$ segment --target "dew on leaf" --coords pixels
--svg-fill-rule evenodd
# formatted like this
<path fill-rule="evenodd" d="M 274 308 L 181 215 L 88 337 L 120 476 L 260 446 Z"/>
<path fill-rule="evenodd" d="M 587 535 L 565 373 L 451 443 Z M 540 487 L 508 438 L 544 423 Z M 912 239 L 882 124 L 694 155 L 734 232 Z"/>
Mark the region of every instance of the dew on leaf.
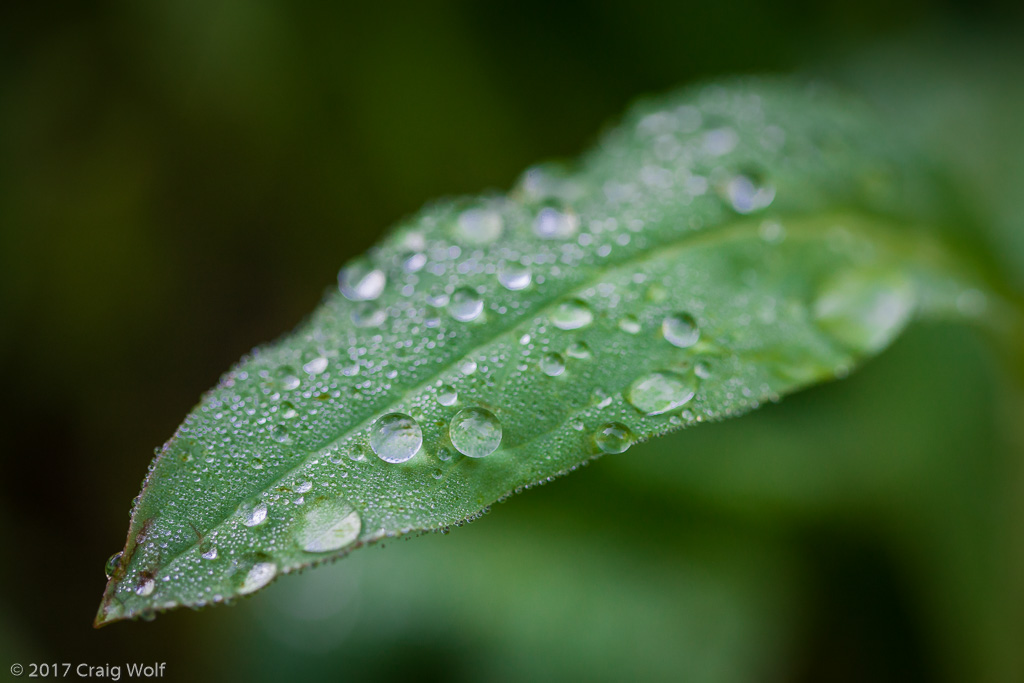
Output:
<path fill-rule="evenodd" d="M 365 301 L 358 304 L 351 312 L 351 320 L 355 326 L 361 328 L 378 327 L 386 320 L 387 316 L 386 309 L 381 306 L 376 302 L 370 301 Z"/>
<path fill-rule="evenodd" d="M 572 358 L 582 360 L 589 359 L 591 356 L 591 352 L 589 347 L 584 341 L 578 341 L 569 345 L 566 350 L 566 355 Z"/>
<path fill-rule="evenodd" d="M 578 230 L 579 220 L 575 214 L 563 212 L 547 206 L 539 212 L 534 222 L 534 230 L 536 235 L 543 239 L 557 239 L 564 240 L 574 236 Z"/>
<path fill-rule="evenodd" d="M 617 422 L 610 422 L 599 427 L 593 437 L 595 445 L 604 453 L 613 454 L 625 452 L 631 445 L 633 441 L 633 435 L 631 430 L 624 424 Z"/>
<path fill-rule="evenodd" d="M 237 591 L 240 594 L 245 595 L 256 591 L 270 583 L 275 577 L 277 573 L 277 565 L 273 562 L 254 562 L 247 570 Z"/>
<path fill-rule="evenodd" d="M 665 339 L 674 346 L 681 348 L 688 348 L 696 344 L 700 336 L 700 330 L 693 316 L 687 313 L 676 313 L 665 317 L 662 324 L 662 333 Z"/>
<path fill-rule="evenodd" d="M 452 385 L 443 385 L 438 389 L 437 400 L 442 406 L 451 406 L 458 400 L 458 392 Z"/>
<path fill-rule="evenodd" d="M 618 328 L 630 334 L 636 334 L 640 332 L 641 328 L 639 320 L 634 315 L 626 315 L 618 321 Z"/>
<path fill-rule="evenodd" d="M 253 527 L 261 524 L 267 519 L 268 511 L 267 505 L 261 502 L 248 511 L 248 512 L 243 520 L 243 524 L 248 527 Z"/>
<path fill-rule="evenodd" d="M 505 263 L 499 268 L 497 276 L 500 284 L 507 289 L 511 291 L 516 291 L 524 289 L 530 285 L 532 280 L 532 271 L 530 267 L 517 263 Z"/>
<path fill-rule="evenodd" d="M 374 453 L 383 460 L 390 463 L 400 463 L 408 461 L 418 452 L 422 444 L 422 433 L 419 425 L 413 418 L 408 415 L 400 413 L 390 413 L 378 419 L 371 428 L 370 446 Z"/>
<path fill-rule="evenodd" d="M 865 353 L 873 353 L 885 347 L 905 325 L 912 316 L 915 298 L 913 288 L 905 277 L 892 273 L 879 272 L 873 269 L 851 269 L 842 272 L 828 280 L 818 292 L 813 309 L 814 318 L 820 328 L 850 350 Z"/>
<path fill-rule="evenodd" d="M 136 594 L 143 597 L 153 594 L 155 587 L 155 582 L 153 578 L 149 577 L 144 577 L 135 589 Z"/>
<path fill-rule="evenodd" d="M 346 298 L 352 301 L 364 301 L 377 299 L 382 293 L 386 284 L 386 277 L 383 271 L 373 267 L 367 260 L 358 260 L 341 269 L 338 276 L 339 289 Z"/>
<path fill-rule="evenodd" d="M 747 175 L 740 174 L 733 177 L 727 184 L 725 190 L 726 197 L 735 211 L 741 214 L 748 214 L 768 207 L 774 199 L 775 195 L 774 187 Z"/>
<path fill-rule="evenodd" d="M 565 361 L 563 355 L 553 352 L 544 355 L 539 362 L 539 366 L 544 374 L 553 377 L 561 375 L 565 370 Z"/>
<path fill-rule="evenodd" d="M 453 446 L 461 453 L 470 457 L 477 458 L 489 455 L 497 449 L 501 441 L 502 435 L 502 428 L 499 420 L 493 413 L 483 408 L 475 407 L 464 409 L 455 415 L 449 425 L 449 436 Z"/>
<path fill-rule="evenodd" d="M 467 287 L 463 287 L 456 290 L 452 295 L 448 304 L 449 313 L 458 321 L 463 322 L 468 322 L 476 319 L 481 315 L 484 306 L 482 297 L 472 289 Z"/>
<path fill-rule="evenodd" d="M 575 298 L 559 303 L 551 314 L 551 321 L 558 328 L 564 330 L 571 330 L 585 327 L 593 321 L 593 314 L 589 306 L 582 300 Z"/>
<path fill-rule="evenodd" d="M 479 245 L 488 244 L 498 239 L 501 235 L 503 228 L 503 220 L 501 215 L 496 211 L 488 209 L 477 208 L 464 211 L 459 215 L 456 224 L 456 236 L 461 241 Z"/>
<path fill-rule="evenodd" d="M 356 541 L 361 529 L 361 519 L 359 514 L 349 505 L 343 501 L 334 500 L 323 502 L 309 510 L 304 516 L 301 528 L 297 536 L 298 543 L 305 552 L 320 553 L 336 551 Z"/>
<path fill-rule="evenodd" d="M 112 578 L 120 569 L 123 556 L 123 552 L 120 551 L 110 556 L 107 561 L 105 567 L 105 574 L 107 579 Z"/>
<path fill-rule="evenodd" d="M 696 389 L 696 378 L 690 373 L 684 375 L 673 371 L 659 371 L 645 375 L 632 383 L 626 393 L 626 400 L 643 414 L 650 416 L 662 414 L 682 406 L 689 402 L 694 396 Z"/>

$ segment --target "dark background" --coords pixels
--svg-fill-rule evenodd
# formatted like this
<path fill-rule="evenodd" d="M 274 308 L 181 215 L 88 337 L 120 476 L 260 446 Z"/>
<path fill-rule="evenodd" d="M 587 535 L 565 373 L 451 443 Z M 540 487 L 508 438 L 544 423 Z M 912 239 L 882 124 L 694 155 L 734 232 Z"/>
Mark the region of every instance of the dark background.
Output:
<path fill-rule="evenodd" d="M 370 9 L 311 3 L 183 0 L 163 3 L 8 3 L 0 13 L 0 356 L 5 373 L 0 469 L 0 663 L 166 661 L 171 679 L 506 679 L 522 677 L 734 681 L 1024 681 L 1024 584 L 1020 397 L 981 335 L 949 326 L 920 327 L 851 379 L 805 392 L 736 422 L 702 427 L 603 460 L 564 480 L 513 499 L 468 528 L 371 551 L 301 577 L 290 577 L 237 607 L 179 613 L 95 631 L 89 625 L 103 589 L 103 561 L 123 544 L 128 510 L 151 455 L 220 373 L 250 348 L 293 327 L 314 307 L 344 261 L 368 248 L 390 224 L 438 196 L 507 188 L 527 165 L 546 158 L 575 156 L 636 97 L 722 74 L 812 70 L 857 82 L 886 103 L 886 49 L 928 66 L 940 87 L 953 49 L 1012 42 L 1022 26 L 1018 3 L 859 2 L 842 8 L 815 3 L 386 3 Z M 1017 121 L 1012 117 L 985 130 L 993 141 Z"/>

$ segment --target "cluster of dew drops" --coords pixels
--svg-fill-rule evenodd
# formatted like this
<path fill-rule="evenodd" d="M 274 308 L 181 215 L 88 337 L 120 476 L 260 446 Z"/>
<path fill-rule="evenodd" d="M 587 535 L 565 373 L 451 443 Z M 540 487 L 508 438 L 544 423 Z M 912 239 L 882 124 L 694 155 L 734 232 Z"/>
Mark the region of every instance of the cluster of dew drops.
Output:
<path fill-rule="evenodd" d="M 635 117 L 631 129 L 611 134 L 581 177 L 551 175 L 542 167 L 528 170 L 509 200 L 489 198 L 440 218 L 427 211 L 411 229 L 400 230 L 374 252 L 343 267 L 337 276 L 341 298 L 334 307 L 349 318 L 337 337 L 317 339 L 321 351 L 299 363 L 304 373 L 278 368 L 279 388 L 287 392 L 299 390 L 303 373 L 311 379 L 339 376 L 361 380 L 362 397 L 387 391 L 402 373 L 381 359 L 389 344 L 413 359 L 423 359 L 461 334 L 459 327 L 483 323 L 506 314 L 511 321 L 527 320 L 537 299 L 525 293 L 572 277 L 574 272 L 626 259 L 671 239 L 671 235 L 648 233 L 644 227 L 658 224 L 659 212 L 691 204 L 695 218 L 678 230 L 696 230 L 725 213 L 750 214 L 770 206 L 776 191 L 760 174 L 730 168 L 729 156 L 742 140 L 730 120 L 755 137 L 742 143 L 761 146 L 765 155 L 778 153 L 786 136 L 780 128 L 765 121 L 757 95 L 725 95 L 712 89 L 701 106 L 685 104 Z M 644 416 L 664 415 L 680 426 L 697 389 L 694 374 L 663 370 L 648 373 L 631 384 L 622 397 Z M 504 433 L 500 419 L 490 408 L 470 403 L 447 419 L 447 439 L 459 454 L 479 460 L 499 451 Z M 423 449 L 424 435 L 419 420 L 405 412 L 388 412 L 373 418 L 368 429 L 368 446 L 379 459 L 392 465 L 410 461 Z M 360 534 L 360 516 L 350 507 L 339 507 L 307 519 L 314 530 L 303 544 L 308 552 L 329 552 L 355 541 Z M 563 331 L 582 330 L 594 321 L 594 310 L 583 298 L 571 297 L 555 301 L 543 322 Z M 701 329 L 691 312 L 678 310 L 664 314 L 657 331 L 665 343 L 688 350 L 701 338 Z M 637 439 L 628 425 L 612 420 L 588 432 L 589 443 L 600 453 L 624 453 Z M 542 352 L 535 365 L 547 377 L 561 377 L 572 360 L 590 357 L 586 344 L 577 341 L 562 352 Z M 240 592 L 254 590 L 273 579 L 277 565 L 259 561 L 252 566 Z M 436 381 L 432 399 L 446 409 L 461 403 L 457 384 Z M 265 502 L 246 508 L 244 526 L 259 526 L 268 516 Z M 283 399 L 273 409 L 286 422 L 299 414 L 294 404 Z M 641 323 L 628 313 L 617 322 L 621 331 L 638 334 Z M 272 426 L 262 418 L 274 440 L 287 444 L 291 436 L 282 424 Z M 474 374 L 477 360 L 456 357 L 460 377 Z M 782 239 L 781 226 L 773 222 L 761 236 L 770 242 Z M 153 591 L 153 580 L 143 578 L 134 590 L 143 597 Z M 120 570 L 120 553 L 108 563 L 108 577 Z M 205 547 L 204 559 L 217 559 L 217 547 Z M 451 458 L 444 445 L 436 455 L 443 461 Z M 238 371 L 222 387 L 246 378 Z M 216 403 L 202 409 L 222 411 Z"/>

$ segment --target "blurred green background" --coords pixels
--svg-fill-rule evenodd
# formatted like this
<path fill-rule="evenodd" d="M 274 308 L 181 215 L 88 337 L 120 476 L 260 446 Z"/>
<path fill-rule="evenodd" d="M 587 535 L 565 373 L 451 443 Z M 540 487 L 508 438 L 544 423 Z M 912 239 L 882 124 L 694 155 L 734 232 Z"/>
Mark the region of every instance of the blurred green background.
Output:
<path fill-rule="evenodd" d="M 967 329 L 919 326 L 850 379 L 806 391 L 740 420 L 701 427 L 608 457 L 565 479 L 514 498 L 466 528 L 361 552 L 335 565 L 285 579 L 235 607 L 178 613 L 95 631 L 89 626 L 104 585 L 102 563 L 123 544 L 128 510 L 152 453 L 223 370 L 253 346 L 284 333 L 311 311 L 343 262 L 371 245 L 390 224 L 437 196 L 506 188 L 533 161 L 577 154 L 637 96 L 722 74 L 810 69 L 858 88 L 942 162 L 958 161 L 950 172 L 1018 282 L 1024 281 L 1022 69 L 1013 44 L 1024 26 L 1019 3 L 861 3 L 842 9 L 811 3 L 430 3 L 352 8 L 337 4 L 184 0 L 172 3 L 8 3 L 0 12 L 0 351 L 6 378 L 1 479 L 0 672 L 15 662 L 112 663 L 166 661 L 171 680 L 351 680 L 1024 681 L 1024 398 L 985 338 Z"/>

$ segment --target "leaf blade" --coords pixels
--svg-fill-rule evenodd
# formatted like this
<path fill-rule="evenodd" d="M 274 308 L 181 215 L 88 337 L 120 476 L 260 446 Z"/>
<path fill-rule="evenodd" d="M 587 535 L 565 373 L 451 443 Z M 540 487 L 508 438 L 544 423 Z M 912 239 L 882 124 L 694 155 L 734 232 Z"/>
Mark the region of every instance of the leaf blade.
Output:
<path fill-rule="evenodd" d="M 199 606 L 254 592 L 277 575 L 337 557 L 386 536 L 459 524 L 515 490 L 570 471 L 586 460 L 685 425 L 739 414 L 800 387 L 850 371 L 857 361 L 881 350 L 915 315 L 972 315 L 962 300 L 986 302 L 978 286 L 933 237 L 911 225 L 942 215 L 942 197 L 928 194 L 910 158 L 879 134 L 868 116 L 837 96 L 770 83 L 701 89 L 639 108 L 573 173 L 534 168 L 510 196 L 451 201 L 430 206 L 340 275 L 339 288 L 296 333 L 243 359 L 198 406 L 155 460 L 133 515 L 128 543 L 107 587 L 97 625 L 182 605 Z M 500 447 L 488 453 L 492 417 L 501 427 Z M 412 418 L 416 426 L 393 420 L 383 432 L 382 415 Z"/>

